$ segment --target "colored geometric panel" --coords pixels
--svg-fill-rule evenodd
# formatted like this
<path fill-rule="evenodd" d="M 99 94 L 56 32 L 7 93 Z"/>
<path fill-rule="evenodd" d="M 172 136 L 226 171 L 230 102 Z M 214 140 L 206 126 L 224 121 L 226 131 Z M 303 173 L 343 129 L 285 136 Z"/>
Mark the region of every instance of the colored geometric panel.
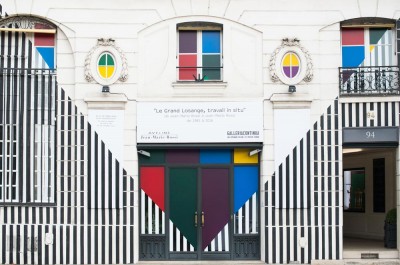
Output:
<path fill-rule="evenodd" d="M 202 210 L 204 214 L 204 226 L 202 230 L 202 249 L 205 249 L 230 220 L 230 210 L 229 181 L 229 169 L 225 168 L 215 168 L 211 169 L 203 168 L 202 171 Z"/>
<path fill-rule="evenodd" d="M 201 150 L 200 151 L 200 163 L 203 164 L 230 164 L 232 159 L 231 156 L 232 153 L 230 149 L 203 149 Z"/>
<path fill-rule="evenodd" d="M 165 172 L 164 167 L 141 167 L 139 175 L 140 179 L 140 187 L 154 202 L 162 211 L 165 211 L 165 206 L 164 189 L 165 185 L 164 182 L 165 176 Z"/>
<path fill-rule="evenodd" d="M 285 75 L 289 78 L 292 78 L 296 76 L 299 72 L 299 67 L 297 66 L 283 66 L 283 71 Z"/>
<path fill-rule="evenodd" d="M 374 45 L 378 44 L 378 43 L 387 31 L 387 29 L 383 29 L 375 28 L 377 29 L 372 28 L 369 30 L 370 44 L 370 45 Z"/>
<path fill-rule="evenodd" d="M 365 50 L 364 46 L 349 46 L 347 47 L 342 47 L 342 63 L 343 67 L 359 67 L 363 62 L 365 58 Z"/>
<path fill-rule="evenodd" d="M 179 67 L 197 67 L 197 55 L 179 55 Z M 197 68 L 180 68 L 179 71 L 179 80 L 194 80 L 194 77 L 197 77 Z"/>
<path fill-rule="evenodd" d="M 172 150 L 167 150 L 166 157 L 166 159 L 167 163 L 176 164 L 194 164 L 199 162 L 199 150 L 190 150 L 174 149 L 170 149 Z"/>
<path fill-rule="evenodd" d="M 112 77 L 115 71 L 115 67 L 113 66 L 98 66 L 98 71 L 101 77 L 105 79 Z"/>
<path fill-rule="evenodd" d="M 242 148 L 235 148 L 234 151 L 234 162 L 235 164 L 254 163 L 258 163 L 258 155 L 249 156 L 249 152 L 253 150 L 252 149 Z"/>
<path fill-rule="evenodd" d="M 170 192 L 169 200 L 170 212 L 170 220 L 173 222 L 186 238 L 190 244 L 197 248 L 197 229 L 194 223 L 195 212 L 197 211 L 197 170 L 192 168 L 170 168 L 169 184 Z"/>
<path fill-rule="evenodd" d="M 54 47 L 36 47 L 37 50 L 43 59 L 50 69 L 54 69 L 55 64 L 54 59 L 55 59 L 54 52 Z"/>
<path fill-rule="evenodd" d="M 342 28 L 342 45 L 364 45 L 364 29 L 362 28 Z"/>
<path fill-rule="evenodd" d="M 202 34 L 202 53 L 220 53 L 221 46 L 220 45 L 220 31 L 203 31 Z"/>
<path fill-rule="evenodd" d="M 101 54 L 98 61 L 98 72 L 101 77 L 105 79 L 111 78 L 113 75 L 115 71 L 115 61 L 113 57 L 110 53 L 106 52 L 106 53 Z"/>
<path fill-rule="evenodd" d="M 114 66 L 115 64 L 115 63 L 114 59 L 112 55 L 108 53 L 105 53 L 101 55 L 99 60 L 98 65 L 105 66 Z"/>
<path fill-rule="evenodd" d="M 138 154 L 139 163 L 140 165 L 147 164 L 161 164 L 165 163 L 165 151 L 163 150 L 159 150 L 154 149 L 150 150 L 145 150 L 150 153 L 150 157 L 145 156 L 140 154 Z"/>
<path fill-rule="evenodd" d="M 54 47 L 55 45 L 55 35 L 53 34 L 35 33 L 34 34 L 34 46 L 41 46 Z"/>
<path fill-rule="evenodd" d="M 299 59 L 297 55 L 291 52 L 288 53 L 284 55 L 282 65 L 285 66 L 299 66 L 300 64 L 300 63 Z"/>
<path fill-rule="evenodd" d="M 343 84 L 349 80 L 350 78 L 356 71 L 350 70 L 344 70 L 342 73 L 343 78 L 342 82 Z"/>
<path fill-rule="evenodd" d="M 220 63 L 220 56 L 219 54 L 217 55 L 204 55 L 202 56 L 203 64 L 203 76 L 205 80 L 220 80 L 221 78 L 221 69 L 219 68 L 221 64 Z M 206 67 L 213 67 L 212 69 L 208 68 Z"/>
<path fill-rule="evenodd" d="M 197 31 L 179 31 L 179 53 L 197 53 Z"/>
<path fill-rule="evenodd" d="M 258 191 L 258 179 L 259 171 L 258 166 L 235 166 L 234 169 L 234 214 L 238 211 L 254 193 Z"/>

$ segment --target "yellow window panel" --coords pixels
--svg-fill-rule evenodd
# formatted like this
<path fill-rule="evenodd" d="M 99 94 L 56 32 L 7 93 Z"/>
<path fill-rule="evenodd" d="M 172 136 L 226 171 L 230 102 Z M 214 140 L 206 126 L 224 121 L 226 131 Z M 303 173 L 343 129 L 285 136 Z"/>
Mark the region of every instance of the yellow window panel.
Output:
<path fill-rule="evenodd" d="M 244 148 L 235 148 L 234 151 L 234 163 L 237 164 L 247 164 L 251 163 L 255 164 L 259 162 L 258 157 L 258 155 L 256 154 L 252 156 L 249 156 L 249 152 L 254 149 Z"/>

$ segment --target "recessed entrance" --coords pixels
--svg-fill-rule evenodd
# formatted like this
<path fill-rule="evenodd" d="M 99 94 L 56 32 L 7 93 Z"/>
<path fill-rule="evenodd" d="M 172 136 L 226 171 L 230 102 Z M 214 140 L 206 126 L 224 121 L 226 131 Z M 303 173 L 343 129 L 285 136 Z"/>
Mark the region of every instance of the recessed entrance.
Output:
<path fill-rule="evenodd" d="M 257 260 L 260 256 L 259 219 L 259 154 L 247 148 L 228 148 L 224 149 L 209 148 L 205 149 L 143 149 L 139 157 L 140 201 L 140 260 L 227 260 L 240 259 Z"/>
<path fill-rule="evenodd" d="M 397 148 L 385 147 L 387 148 L 376 148 L 372 147 L 366 148 L 359 146 L 355 147 L 343 148 L 343 259 L 361 259 L 367 257 L 366 253 L 375 253 L 374 258 L 398 258 L 398 253 L 397 249 L 385 248 L 384 239 L 384 222 L 386 213 L 391 209 L 396 207 L 396 156 Z"/>

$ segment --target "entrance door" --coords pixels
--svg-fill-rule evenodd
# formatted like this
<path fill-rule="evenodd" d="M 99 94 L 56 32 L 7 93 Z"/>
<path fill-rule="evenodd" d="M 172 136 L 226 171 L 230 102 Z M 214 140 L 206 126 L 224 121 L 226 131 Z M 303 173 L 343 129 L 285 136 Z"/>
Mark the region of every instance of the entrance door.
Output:
<path fill-rule="evenodd" d="M 170 258 L 201 259 L 230 259 L 230 238 L 229 234 L 230 228 L 231 196 L 229 168 L 170 168 L 169 177 L 169 209 L 170 227 L 169 240 Z"/>
<path fill-rule="evenodd" d="M 259 209 L 259 160 L 258 155 L 250 155 L 252 149 L 239 148 L 229 149 L 155 149 L 145 150 L 146 155 L 139 156 L 140 205 L 140 239 L 139 260 L 220 259 L 256 260 L 260 258 Z"/>

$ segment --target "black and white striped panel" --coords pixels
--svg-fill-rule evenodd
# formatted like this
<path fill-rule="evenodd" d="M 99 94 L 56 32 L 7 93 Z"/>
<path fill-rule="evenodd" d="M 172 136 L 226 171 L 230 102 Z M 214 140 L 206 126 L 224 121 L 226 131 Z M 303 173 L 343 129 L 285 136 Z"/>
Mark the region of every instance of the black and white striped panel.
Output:
<path fill-rule="evenodd" d="M 114 158 L 112 153 L 106 146 L 97 133 L 92 128 L 89 123 L 88 130 L 89 135 L 88 146 L 88 160 L 90 166 L 88 174 L 91 176 L 90 201 L 89 207 L 94 208 L 122 208 L 122 181 L 123 169 L 118 160 Z"/>
<path fill-rule="evenodd" d="M 174 252 L 194 252 L 195 250 L 194 248 L 187 240 L 182 234 L 178 228 L 174 225 L 172 221 L 169 221 L 169 251 Z"/>
<path fill-rule="evenodd" d="M 236 214 L 234 214 L 234 233 L 235 235 L 240 234 L 254 234 L 259 232 L 258 229 L 258 216 L 257 197 L 258 199 L 257 193 L 254 193 L 248 201 L 240 208 Z"/>
<path fill-rule="evenodd" d="M 165 234 L 165 214 L 151 199 L 143 190 L 140 191 L 141 195 L 141 225 L 140 234 Z"/>
<path fill-rule="evenodd" d="M 124 207 L 120 209 L 89 209 L 91 178 L 88 174 L 90 166 L 88 158 L 89 126 L 85 116 L 79 114 L 77 109 L 62 89 L 58 89 L 57 112 L 57 181 L 56 207 L 12 206 L 0 207 L 1 228 L 0 237 L 0 263 L 5 264 L 42 264 L 119 264 L 134 263 L 133 252 L 128 250 L 134 248 L 134 214 L 134 192 L 133 179 L 124 172 L 122 178 L 124 190 L 122 199 Z"/>
<path fill-rule="evenodd" d="M 266 240 L 266 263 L 288 263 L 292 262 L 309 263 L 313 260 L 330 259 L 340 259 L 342 248 L 341 208 L 342 202 L 340 191 L 341 184 L 339 160 L 341 156 L 340 152 L 339 133 L 338 100 L 334 102 L 307 133 L 299 143 L 287 157 L 285 162 L 281 164 L 278 170 L 265 185 L 266 192 L 265 197 L 266 205 L 265 214 L 266 226 L 265 230 Z M 286 208 L 276 207 L 276 205 L 286 205 Z"/>
<path fill-rule="evenodd" d="M 206 252 L 228 252 L 229 250 L 229 223 L 224 226 L 224 227 L 218 234 L 204 250 Z"/>
<path fill-rule="evenodd" d="M 399 126 L 399 120 L 400 106 L 399 102 L 362 102 L 358 103 L 341 103 L 342 128 L 351 127 L 362 127 L 385 126 Z"/>
<path fill-rule="evenodd" d="M 5 175 L 0 176 L 6 183 L 0 183 L 5 193 L 0 195 L 0 202 L 54 202 L 55 187 L 53 182 L 55 171 L 54 146 L 55 122 L 55 98 L 56 84 L 55 71 L 44 69 L 33 69 L 31 60 L 27 59 L 32 53 L 32 45 L 25 33 L 11 32 L 0 32 L 0 64 L 1 68 L 0 79 L 1 92 L 0 97 L 0 109 L 1 131 L 3 138 L 1 155 L 6 160 L 2 160 L 3 171 Z M 23 164 L 17 161 L 12 157 L 22 157 Z M 31 176 L 24 179 L 20 176 Z"/>
<path fill-rule="evenodd" d="M 0 210 L 0 264 L 126 264 L 134 262 L 133 250 L 134 244 L 134 179 L 124 171 L 119 163 L 103 145 L 97 134 L 92 131 L 86 117 L 79 112 L 73 101 L 66 94 L 63 89 L 57 87 L 55 79 L 51 82 L 42 82 L 38 76 L 36 84 L 53 84 L 54 92 L 46 94 L 56 96 L 55 115 L 51 113 L 46 114 L 45 110 L 53 110 L 53 107 L 45 108 L 36 107 L 32 102 L 45 102 L 35 99 L 35 95 L 46 95 L 40 92 L 41 86 L 36 89 L 31 82 L 19 82 L 18 86 L 24 89 L 25 94 L 20 94 L 21 105 L 26 110 L 32 110 L 33 116 L 25 116 L 11 124 L 18 124 L 22 128 L 26 128 L 23 139 L 27 139 L 22 144 L 28 146 L 32 138 L 26 137 L 34 128 L 34 120 L 43 121 L 47 114 L 57 118 L 55 122 L 56 136 L 56 188 L 55 205 L 50 207 L 22 204 L 30 199 L 29 188 L 27 188 L 21 203 L 16 205 L 1 205 Z M 0 59 L 0 68 L 20 68 L 31 69 L 32 44 L 23 33 L 9 33 L 1 32 L 0 37 L 3 55 Z M 103 163 L 97 169 L 100 182 L 103 172 L 107 178 L 110 170 L 119 182 L 111 183 L 116 190 L 111 192 L 103 188 L 109 183 L 103 181 L 100 186 L 95 184 L 93 190 L 92 165 L 100 156 Z M 30 176 L 33 169 L 27 159 L 34 154 L 27 147 L 22 155 L 26 168 L 22 171 L 25 176 Z M 20 187 L 31 187 L 30 179 L 21 178 L 23 183 L 18 183 Z M 20 56 L 8 56 L 17 45 Z M 12 87 L 8 83 L 0 82 L 3 86 L 1 92 Z M 105 209 L 91 209 L 92 204 Z M 91 201 L 92 193 L 95 194 L 96 202 Z M 119 205 L 123 208 L 111 208 Z M 95 153 L 96 147 L 100 155 Z"/>

